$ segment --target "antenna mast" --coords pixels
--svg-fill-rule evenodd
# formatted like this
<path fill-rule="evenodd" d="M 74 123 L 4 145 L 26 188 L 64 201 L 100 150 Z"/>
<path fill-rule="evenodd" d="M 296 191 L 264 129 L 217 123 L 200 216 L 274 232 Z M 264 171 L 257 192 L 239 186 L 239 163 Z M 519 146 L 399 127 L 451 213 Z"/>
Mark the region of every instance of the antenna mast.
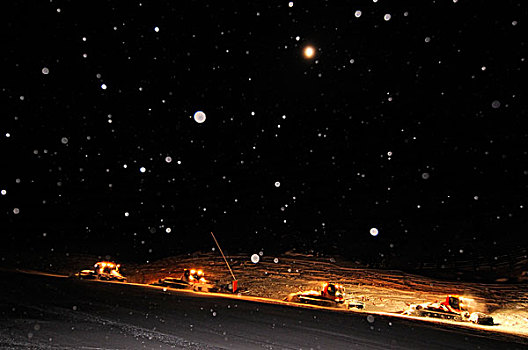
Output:
<path fill-rule="evenodd" d="M 212 231 L 211 230 L 211 234 L 222 256 L 234 280 L 236 281 L 236 277 L 235 277 L 231 268 L 220 246 Z"/>

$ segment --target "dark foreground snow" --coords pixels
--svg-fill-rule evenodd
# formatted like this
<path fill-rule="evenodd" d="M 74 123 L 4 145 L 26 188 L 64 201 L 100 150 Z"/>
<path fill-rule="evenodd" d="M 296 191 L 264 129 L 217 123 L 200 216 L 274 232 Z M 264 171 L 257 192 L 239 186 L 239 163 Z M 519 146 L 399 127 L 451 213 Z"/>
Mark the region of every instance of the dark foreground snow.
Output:
<path fill-rule="evenodd" d="M 367 349 L 520 349 L 528 347 L 527 338 L 457 327 L 453 325 L 440 325 L 386 316 L 306 308 L 247 300 L 241 297 L 226 297 L 152 288 L 137 285 L 77 280 L 57 277 L 2 271 L 0 275 L 1 286 L 0 307 L 0 349 L 160 349 L 179 348 L 202 349 L 352 349 L 356 348 Z"/>

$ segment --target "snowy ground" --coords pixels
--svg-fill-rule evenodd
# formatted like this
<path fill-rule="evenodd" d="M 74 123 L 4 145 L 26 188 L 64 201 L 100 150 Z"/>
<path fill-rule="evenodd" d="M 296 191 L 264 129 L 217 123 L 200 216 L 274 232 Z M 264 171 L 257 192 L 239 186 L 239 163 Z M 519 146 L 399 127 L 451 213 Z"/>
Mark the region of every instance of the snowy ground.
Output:
<path fill-rule="evenodd" d="M 247 295 L 281 300 L 290 293 L 302 290 L 319 289 L 322 281 L 333 281 L 344 285 L 348 295 L 364 302 L 366 311 L 377 312 L 398 312 L 403 310 L 411 303 L 419 303 L 444 299 L 447 294 L 458 294 L 473 298 L 483 311 L 492 315 L 496 325 L 487 328 L 491 331 L 504 332 L 528 336 L 528 284 L 487 284 L 452 282 L 441 281 L 397 271 L 369 269 L 347 261 L 291 253 L 281 256 L 260 256 L 259 263 L 253 263 L 249 255 L 228 256 L 228 260 L 240 286 L 248 290 Z M 209 279 L 223 284 L 230 282 L 232 278 L 219 252 L 208 252 L 172 257 L 146 264 L 128 264 L 122 261 L 122 272 L 127 277 L 129 282 L 147 284 L 167 276 L 180 277 L 184 268 L 202 268 Z M 65 275 L 92 266 L 99 257 L 81 256 L 71 256 L 43 266 L 39 269 Z"/>
<path fill-rule="evenodd" d="M 521 349 L 528 347 L 528 338 L 488 331 L 483 328 L 464 327 L 443 323 L 433 323 L 369 312 L 353 312 L 317 307 L 296 307 L 282 302 L 252 297 L 173 290 L 133 283 L 90 281 L 82 281 L 61 276 L 0 270 L 0 349 L 172 349 L 176 348 L 205 349 L 433 349 Z"/>

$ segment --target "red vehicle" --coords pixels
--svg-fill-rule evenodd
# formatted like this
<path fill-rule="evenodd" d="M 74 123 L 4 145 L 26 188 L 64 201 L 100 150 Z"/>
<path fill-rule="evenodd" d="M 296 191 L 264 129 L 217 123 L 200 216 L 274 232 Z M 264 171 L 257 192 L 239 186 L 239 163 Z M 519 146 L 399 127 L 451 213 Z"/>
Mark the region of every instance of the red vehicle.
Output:
<path fill-rule="evenodd" d="M 152 284 L 153 285 L 161 286 L 178 289 L 187 289 L 196 291 L 209 292 L 215 292 L 219 291 L 219 288 L 205 279 L 205 275 L 202 269 L 184 269 L 184 271 L 180 278 L 170 277 L 163 278 Z"/>
<path fill-rule="evenodd" d="M 402 313 L 406 315 L 431 317 L 454 320 L 455 321 L 467 321 L 478 324 L 490 325 L 494 324 L 492 317 L 480 312 L 472 312 L 472 299 L 467 298 L 456 295 L 447 295 L 444 302 L 431 302 L 420 304 L 411 304 L 408 309 Z"/>
<path fill-rule="evenodd" d="M 324 282 L 321 291 L 316 291 L 312 290 L 308 291 L 293 293 L 290 294 L 282 300 L 288 301 L 322 306 L 330 306 L 334 307 L 344 303 L 345 299 L 345 291 L 343 286 L 335 283 Z"/>
<path fill-rule="evenodd" d="M 82 279 L 89 279 L 110 280 L 126 282 L 126 278 L 119 271 L 120 265 L 112 262 L 106 261 L 102 261 L 96 263 L 93 270 L 85 269 L 87 270 L 82 270 L 74 275 L 72 276 Z"/>

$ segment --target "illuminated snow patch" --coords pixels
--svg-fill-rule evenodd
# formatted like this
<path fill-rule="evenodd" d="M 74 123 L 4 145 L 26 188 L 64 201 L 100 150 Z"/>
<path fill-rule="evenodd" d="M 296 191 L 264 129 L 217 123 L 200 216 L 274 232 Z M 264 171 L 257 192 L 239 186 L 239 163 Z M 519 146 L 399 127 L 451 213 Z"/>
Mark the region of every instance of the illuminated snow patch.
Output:
<path fill-rule="evenodd" d="M 206 120 L 206 116 L 204 112 L 200 111 L 197 111 L 194 115 L 194 117 L 193 117 L 196 122 L 201 124 L 202 123 Z"/>
<path fill-rule="evenodd" d="M 376 236 L 377 236 L 379 232 L 377 228 L 371 228 L 370 230 L 370 234 L 375 237 Z"/>
<path fill-rule="evenodd" d="M 251 261 L 255 264 L 257 264 L 260 260 L 260 258 L 258 254 L 253 254 L 251 257 Z"/>

